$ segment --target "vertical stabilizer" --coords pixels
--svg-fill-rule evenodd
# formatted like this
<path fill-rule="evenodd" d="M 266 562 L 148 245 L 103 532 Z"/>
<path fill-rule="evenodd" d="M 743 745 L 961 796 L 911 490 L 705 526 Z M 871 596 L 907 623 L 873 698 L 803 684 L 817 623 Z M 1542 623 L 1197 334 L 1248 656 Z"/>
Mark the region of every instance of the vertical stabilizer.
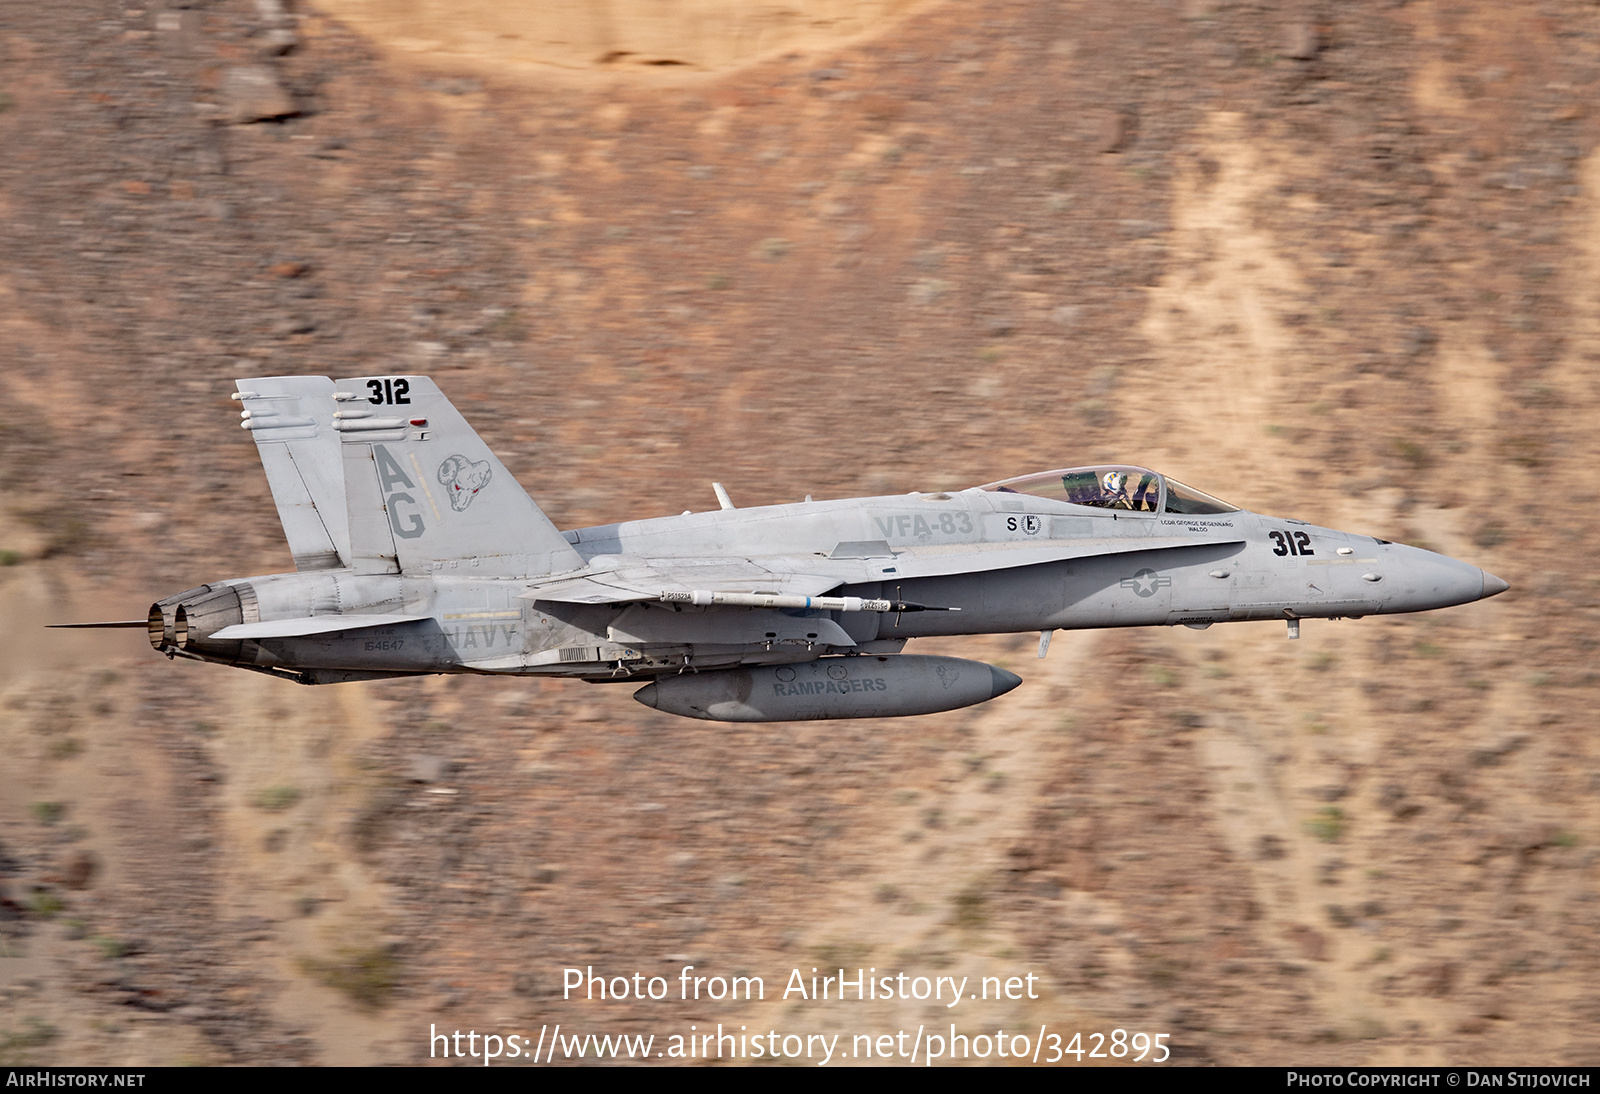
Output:
<path fill-rule="evenodd" d="M 400 491 L 391 492 L 386 502 L 375 468 L 374 444 L 350 441 L 347 434 L 342 447 L 351 548 L 351 566 L 356 574 L 396 574 L 400 572 L 400 563 L 390 519 L 412 517 L 407 507 L 414 507 L 418 499 Z"/>
<path fill-rule="evenodd" d="M 357 571 L 419 573 L 449 568 L 475 576 L 525 577 L 572 571 L 586 564 L 427 376 L 378 376 L 336 381 L 334 426 L 342 440 L 352 556 Z"/>
<path fill-rule="evenodd" d="M 297 570 L 306 571 L 338 568 L 349 565 L 350 545 L 339 438 L 333 427 L 333 381 L 326 377 L 301 376 L 239 379 L 234 399 L 242 403 L 242 426 L 252 432 Z"/>

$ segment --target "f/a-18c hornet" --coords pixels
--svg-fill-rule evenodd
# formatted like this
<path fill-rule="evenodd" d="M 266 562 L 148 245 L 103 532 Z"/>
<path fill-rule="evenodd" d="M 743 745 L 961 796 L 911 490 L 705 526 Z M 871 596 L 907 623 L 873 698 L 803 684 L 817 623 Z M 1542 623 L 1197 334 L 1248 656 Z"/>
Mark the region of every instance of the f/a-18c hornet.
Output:
<path fill-rule="evenodd" d="M 259 450 L 297 572 L 217 581 L 160 599 L 142 621 L 97 626 L 143 626 L 154 648 L 169 656 L 233 665 L 310 685 L 445 673 L 538 675 L 645 684 L 634 695 L 645 706 L 692 718 L 750 722 L 913 715 L 956 709 L 996 698 L 1022 681 L 1002 668 L 958 658 L 902 654 L 908 639 L 925 636 L 1039 631 L 1042 658 L 1053 630 L 1281 619 L 1295 638 L 1302 619 L 1414 612 L 1467 603 L 1505 591 L 1508 583 L 1474 566 L 1410 546 L 1245 511 L 1143 467 L 1103 465 L 1033 473 L 963 490 L 740 508 L 714 483 L 720 509 L 559 532 L 434 384 L 422 375 L 365 378 L 281 377 L 238 380 L 236 399 Z"/>

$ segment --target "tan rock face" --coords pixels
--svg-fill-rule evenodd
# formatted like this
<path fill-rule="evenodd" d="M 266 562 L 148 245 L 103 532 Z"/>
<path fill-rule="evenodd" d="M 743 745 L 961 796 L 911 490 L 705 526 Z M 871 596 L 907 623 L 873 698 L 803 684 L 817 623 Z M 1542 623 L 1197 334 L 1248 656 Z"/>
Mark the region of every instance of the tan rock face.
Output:
<path fill-rule="evenodd" d="M 64 2 L 8 6 L 0 52 L 0 1038 L 19 1064 L 440 1063 L 426 1030 L 679 1033 L 693 1026 L 855 1034 L 986 1029 L 1165 1033 L 1175 1061 L 1274 1064 L 1589 1062 L 1600 1008 L 1600 756 L 1594 747 L 1600 486 L 1600 63 L 1588 1 L 1277 5 L 977 0 L 928 8 L 834 54 L 768 57 L 732 70 L 631 37 L 577 43 L 571 84 L 479 78 L 425 74 L 353 31 L 355 3 L 212 1 L 202 10 Z M 627 688 L 458 676 L 312 688 L 153 654 L 139 630 L 44 630 L 46 622 L 142 619 L 152 599 L 198 583 L 292 567 L 256 452 L 228 396 L 236 376 L 428 371 L 561 528 L 711 508 L 718 479 L 741 506 L 963 486 L 1072 462 L 1143 462 L 1246 507 L 1440 549 L 1509 579 L 1510 594 L 1443 613 L 1311 625 L 1292 643 L 1280 623 L 1059 634 L 1043 662 L 1034 635 L 917 642 L 912 651 L 991 661 L 1026 679 L 1002 700 L 927 718 L 746 727 L 692 724 L 632 702 Z M 1039 978 L 1037 999 L 785 1003 L 790 969 Z M 764 975 L 765 1002 L 563 999 L 564 968 L 668 976 Z M 215 124 L 228 71 L 265 65 L 302 112 L 269 124 Z M 396 36 L 457 33 L 415 2 L 392 18 Z M 1315 56 L 1286 38 L 1292 19 L 1315 20 Z"/>
<path fill-rule="evenodd" d="M 409 62 L 437 69 L 466 69 L 499 75 L 555 77 L 563 74 L 620 72 L 665 75 L 726 70 L 770 53 L 825 48 L 875 31 L 915 10 L 929 6 L 929 0 L 802 0 L 781 4 L 748 3 L 741 0 L 515 0 L 412 0 L 403 4 L 381 0 L 331 0 L 320 7 Z"/>
<path fill-rule="evenodd" d="M 273 69 L 267 65 L 239 65 L 225 71 L 221 87 L 222 107 L 226 121 L 240 124 L 285 117 L 298 112 L 292 96 L 283 87 Z"/>

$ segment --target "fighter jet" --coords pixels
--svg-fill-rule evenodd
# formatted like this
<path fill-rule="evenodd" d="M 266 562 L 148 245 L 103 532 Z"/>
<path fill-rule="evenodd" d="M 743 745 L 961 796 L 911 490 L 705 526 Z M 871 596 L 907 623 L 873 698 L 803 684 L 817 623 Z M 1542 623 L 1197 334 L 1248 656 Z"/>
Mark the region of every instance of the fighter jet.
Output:
<path fill-rule="evenodd" d="M 215 581 L 158 600 L 145 620 L 97 626 L 144 626 L 153 647 L 167 656 L 232 665 L 308 685 L 447 673 L 531 675 L 642 685 L 633 695 L 646 706 L 691 718 L 752 722 L 915 715 L 956 709 L 1000 697 L 1022 681 L 1008 670 L 964 659 L 901 652 L 916 637 L 1038 631 L 1042 658 L 1056 629 L 1183 625 L 1198 628 L 1229 621 L 1282 619 L 1294 639 L 1304 618 L 1334 619 L 1429 610 L 1468 603 L 1505 591 L 1508 583 L 1469 564 L 1402 544 L 1249 512 L 1142 466 L 1098 465 L 1031 473 L 961 490 L 737 508 L 718 483 L 719 509 L 558 531 L 428 377 L 390 375 L 336 381 L 320 376 L 237 380 L 242 424 L 257 444 L 297 572 Z"/>

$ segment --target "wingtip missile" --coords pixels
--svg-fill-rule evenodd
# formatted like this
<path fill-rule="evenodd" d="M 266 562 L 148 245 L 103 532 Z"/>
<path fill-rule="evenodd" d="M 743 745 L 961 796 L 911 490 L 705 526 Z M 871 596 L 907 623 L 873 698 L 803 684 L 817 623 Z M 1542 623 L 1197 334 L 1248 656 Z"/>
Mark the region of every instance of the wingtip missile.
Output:
<path fill-rule="evenodd" d="M 698 606 L 728 606 L 781 609 L 892 613 L 932 611 L 961 611 L 959 607 L 936 606 L 900 601 L 851 597 L 816 597 L 786 594 L 728 593 L 703 590 L 662 590 L 659 599 L 665 603 L 686 603 Z"/>

